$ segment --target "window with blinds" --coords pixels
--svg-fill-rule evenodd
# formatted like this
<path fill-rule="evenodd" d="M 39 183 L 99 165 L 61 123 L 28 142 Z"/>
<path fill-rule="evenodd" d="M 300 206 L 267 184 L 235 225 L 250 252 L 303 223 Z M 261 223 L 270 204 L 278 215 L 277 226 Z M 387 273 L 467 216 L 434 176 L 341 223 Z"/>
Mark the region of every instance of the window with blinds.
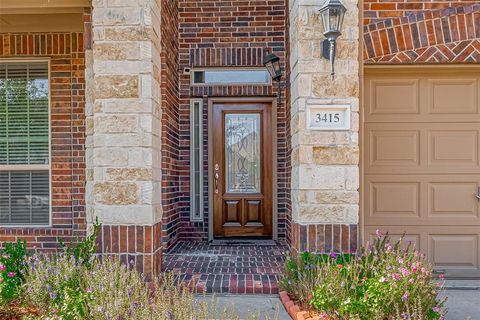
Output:
<path fill-rule="evenodd" d="M 49 70 L 47 62 L 0 62 L 0 225 L 44 225 L 49 224 L 50 210 L 50 168 L 49 127 L 49 85 L 48 74 Z"/>

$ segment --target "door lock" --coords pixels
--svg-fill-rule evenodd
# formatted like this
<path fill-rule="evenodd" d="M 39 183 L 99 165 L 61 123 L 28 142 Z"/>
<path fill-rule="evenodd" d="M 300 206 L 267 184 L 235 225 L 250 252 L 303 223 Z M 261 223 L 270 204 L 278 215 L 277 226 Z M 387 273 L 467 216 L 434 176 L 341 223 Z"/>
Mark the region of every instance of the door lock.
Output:
<path fill-rule="evenodd" d="M 218 194 L 219 192 L 218 186 L 219 174 L 219 167 L 218 163 L 216 164 L 215 165 L 214 169 L 215 171 L 214 176 L 215 190 L 215 194 Z"/>

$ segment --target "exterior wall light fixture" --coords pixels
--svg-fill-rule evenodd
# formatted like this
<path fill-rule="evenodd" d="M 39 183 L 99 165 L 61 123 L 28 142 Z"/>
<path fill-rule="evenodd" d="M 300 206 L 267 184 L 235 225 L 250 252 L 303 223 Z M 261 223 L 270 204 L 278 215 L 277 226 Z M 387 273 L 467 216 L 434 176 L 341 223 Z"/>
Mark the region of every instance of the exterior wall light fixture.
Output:
<path fill-rule="evenodd" d="M 343 22 L 345 14 L 347 10 L 343 4 L 338 0 L 327 0 L 326 4 L 319 11 L 321 17 L 323 28 L 323 33 L 326 38 L 323 42 L 322 47 L 322 56 L 330 61 L 331 65 L 331 77 L 333 81 L 335 74 L 334 64 L 335 62 L 336 50 L 336 42 L 337 38 L 341 35 L 341 29 Z"/>
<path fill-rule="evenodd" d="M 282 76 L 282 72 L 280 64 L 280 58 L 269 50 L 268 48 L 264 57 L 263 63 L 266 68 L 270 74 L 270 75 L 274 81 L 279 82 Z"/>
<path fill-rule="evenodd" d="M 273 81 L 275 81 L 277 85 L 277 97 L 278 103 L 280 106 L 281 100 L 281 90 L 282 86 L 280 81 L 283 75 L 282 72 L 280 62 L 280 58 L 272 52 L 267 48 L 266 53 L 264 57 L 263 64 L 266 68 L 268 71 Z"/>

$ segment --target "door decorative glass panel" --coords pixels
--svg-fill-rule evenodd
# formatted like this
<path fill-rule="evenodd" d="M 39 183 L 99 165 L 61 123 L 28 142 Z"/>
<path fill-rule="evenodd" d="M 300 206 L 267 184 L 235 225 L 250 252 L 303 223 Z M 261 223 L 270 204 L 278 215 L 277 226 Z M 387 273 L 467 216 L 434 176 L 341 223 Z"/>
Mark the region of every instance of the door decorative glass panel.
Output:
<path fill-rule="evenodd" d="M 226 193 L 261 193 L 261 180 L 260 173 L 261 163 L 260 154 L 261 143 L 260 139 L 261 133 L 260 125 L 261 121 L 259 112 L 250 114 L 225 114 L 225 149 L 226 161 L 225 168 L 226 172 L 225 176 L 226 188 Z"/>

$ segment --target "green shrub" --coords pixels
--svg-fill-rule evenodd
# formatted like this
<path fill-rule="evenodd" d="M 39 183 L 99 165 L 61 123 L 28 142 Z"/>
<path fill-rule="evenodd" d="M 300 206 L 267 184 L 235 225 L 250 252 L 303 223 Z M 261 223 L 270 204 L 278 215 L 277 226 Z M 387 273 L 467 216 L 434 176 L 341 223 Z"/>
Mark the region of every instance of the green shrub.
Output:
<path fill-rule="evenodd" d="M 177 285 L 172 274 L 165 275 L 153 282 L 150 288 L 141 275 L 131 267 L 121 264 L 117 259 L 110 257 L 100 261 L 90 269 L 83 265 L 76 262 L 73 256 L 62 255 L 57 257 L 51 256 L 32 257 L 29 263 L 31 267 L 27 279 L 28 286 L 24 297 L 26 301 L 35 301 L 44 315 L 50 318 L 60 318 L 65 320 L 82 319 L 108 320 L 113 319 L 157 319 L 161 320 L 208 319 L 216 318 L 227 319 L 239 319 L 230 310 L 223 310 L 219 317 L 211 301 L 198 301 L 189 290 L 185 290 Z"/>
<path fill-rule="evenodd" d="M 74 257 L 75 261 L 84 265 L 89 268 L 91 267 L 94 262 L 97 249 L 96 239 L 100 230 L 101 226 L 98 220 L 97 216 L 93 224 L 93 229 L 91 233 L 84 240 L 80 241 L 77 238 L 77 241 L 73 243 L 67 244 L 62 240 L 60 240 L 60 243 L 63 248 L 66 255 L 70 255 Z"/>
<path fill-rule="evenodd" d="M 287 259 L 284 278 L 280 281 L 280 286 L 301 303 L 308 305 L 332 319 L 416 319 L 420 320 L 429 319 L 442 319 L 445 313 L 443 309 L 444 301 L 439 301 L 437 297 L 442 283 L 434 283 L 432 277 L 432 267 L 422 254 L 418 253 L 411 245 L 403 246 L 401 241 L 391 244 L 390 237 L 381 235 L 378 231 L 378 236 L 373 245 L 362 249 L 357 256 L 347 255 L 303 253 Z"/>
<path fill-rule="evenodd" d="M 26 246 L 26 242 L 22 240 L 19 240 L 15 243 L 6 243 L 4 249 L 0 251 L 0 302 L 5 303 L 15 299 L 19 293 L 19 289 L 25 278 L 26 269 L 25 258 L 28 255 Z"/>

